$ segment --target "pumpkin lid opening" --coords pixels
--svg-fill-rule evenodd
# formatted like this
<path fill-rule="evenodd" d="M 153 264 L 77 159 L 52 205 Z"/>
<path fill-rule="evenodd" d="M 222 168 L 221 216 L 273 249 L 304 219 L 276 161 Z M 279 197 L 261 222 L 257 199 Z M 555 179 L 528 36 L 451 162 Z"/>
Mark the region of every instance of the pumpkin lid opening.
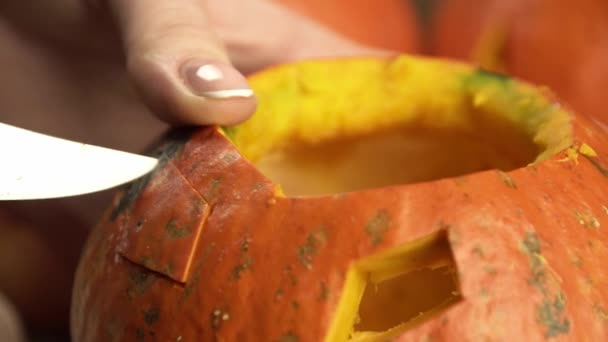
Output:
<path fill-rule="evenodd" d="M 433 180 L 493 169 L 508 171 L 547 159 L 568 147 L 573 140 L 569 114 L 556 103 L 546 91 L 507 77 L 455 63 L 406 56 L 393 59 L 378 59 L 360 58 L 302 62 L 278 67 L 252 76 L 249 81 L 258 95 L 259 105 L 257 113 L 246 124 L 222 129 L 243 155 L 291 196 L 321 195 Z"/>

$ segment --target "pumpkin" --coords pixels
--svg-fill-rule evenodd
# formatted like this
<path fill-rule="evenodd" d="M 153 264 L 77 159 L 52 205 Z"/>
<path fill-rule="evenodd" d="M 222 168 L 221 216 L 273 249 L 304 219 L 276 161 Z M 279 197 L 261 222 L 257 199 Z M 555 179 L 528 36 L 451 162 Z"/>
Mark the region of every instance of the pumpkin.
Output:
<path fill-rule="evenodd" d="M 608 3 L 604 0 L 583 0 L 579 1 L 559 0 L 512 0 L 506 1 L 446 0 L 438 3 L 433 22 L 432 46 L 434 54 L 475 62 L 484 68 L 508 73 L 535 83 L 549 86 L 562 98 L 584 114 L 608 123 L 608 116 L 604 109 L 608 104 L 604 95 L 605 81 L 608 77 Z"/>
<path fill-rule="evenodd" d="M 358 42 L 372 46 L 402 52 L 414 52 L 420 49 L 418 22 L 414 8 L 409 2 L 400 0 L 384 0 L 371 6 L 368 0 L 275 0 L 279 3 L 326 26 L 331 29 Z"/>
<path fill-rule="evenodd" d="M 71 319 L 72 337 L 78 341 L 386 341 L 473 341 L 494 340 L 539 341 L 554 337 L 572 341 L 602 341 L 608 338 L 608 274 L 602 260 L 608 260 L 608 136 L 592 123 L 562 107 L 548 90 L 461 63 L 400 55 L 395 58 L 353 58 L 306 61 L 278 66 L 249 77 L 259 99 L 259 109 L 250 121 L 234 127 L 184 128 L 170 133 L 154 154 L 162 161 L 153 173 L 120 191 L 88 239 L 75 278 Z"/>

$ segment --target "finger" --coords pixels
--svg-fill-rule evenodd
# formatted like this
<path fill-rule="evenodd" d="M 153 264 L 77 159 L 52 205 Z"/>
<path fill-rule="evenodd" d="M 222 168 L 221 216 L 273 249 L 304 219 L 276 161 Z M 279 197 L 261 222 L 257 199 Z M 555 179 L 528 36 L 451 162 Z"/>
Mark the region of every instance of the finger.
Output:
<path fill-rule="evenodd" d="M 162 119 L 175 124 L 193 124 L 197 125 L 214 124 L 229 125 L 243 121 L 254 113 L 256 105 L 256 99 L 245 78 L 231 64 L 221 44 L 211 30 L 202 0 L 181 0 L 161 1 L 139 0 L 106 0 L 117 21 L 122 36 L 126 54 L 128 68 L 137 88 L 144 97 L 146 104 Z"/>

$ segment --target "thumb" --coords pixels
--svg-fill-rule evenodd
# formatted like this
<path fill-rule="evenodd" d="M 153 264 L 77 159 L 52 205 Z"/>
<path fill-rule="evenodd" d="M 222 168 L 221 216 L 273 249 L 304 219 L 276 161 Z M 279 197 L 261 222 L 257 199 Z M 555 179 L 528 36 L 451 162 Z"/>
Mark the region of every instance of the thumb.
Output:
<path fill-rule="evenodd" d="M 127 67 L 138 90 L 143 96 L 146 103 L 160 118 L 174 124 L 184 124 L 201 125 L 212 124 L 229 125 L 244 121 L 255 112 L 256 99 L 245 78 L 231 64 L 219 40 L 213 33 L 202 0 L 151 1 L 147 0 L 106 0 L 112 13 L 116 19 L 122 37 L 127 59 Z"/>

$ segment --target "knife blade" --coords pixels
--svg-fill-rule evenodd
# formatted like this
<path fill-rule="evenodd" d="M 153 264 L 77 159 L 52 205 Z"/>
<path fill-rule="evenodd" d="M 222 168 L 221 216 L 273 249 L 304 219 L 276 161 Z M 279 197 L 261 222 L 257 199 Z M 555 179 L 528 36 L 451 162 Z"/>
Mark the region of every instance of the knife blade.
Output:
<path fill-rule="evenodd" d="M 150 172 L 157 165 L 158 160 L 154 158 L 68 140 L 39 133 L 6 124 L 0 122 L 0 200 L 22 200 L 45 199 L 81 195 L 109 189 L 132 181 Z"/>

